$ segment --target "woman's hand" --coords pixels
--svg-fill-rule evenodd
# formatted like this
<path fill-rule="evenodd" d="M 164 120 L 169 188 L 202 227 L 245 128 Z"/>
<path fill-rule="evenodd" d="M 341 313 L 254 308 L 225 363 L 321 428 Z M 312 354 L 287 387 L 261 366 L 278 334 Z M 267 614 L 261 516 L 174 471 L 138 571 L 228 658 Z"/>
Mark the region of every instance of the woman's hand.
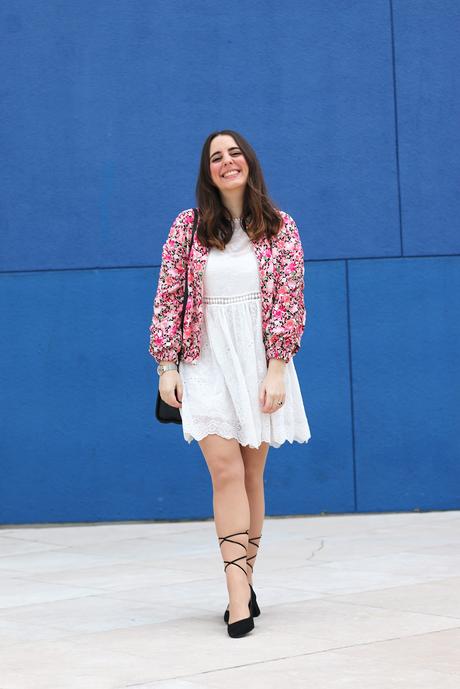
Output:
<path fill-rule="evenodd" d="M 176 408 L 182 408 L 183 386 L 179 371 L 170 370 L 161 374 L 159 384 L 159 393 L 162 400 L 169 405 Z"/>
<path fill-rule="evenodd" d="M 259 400 L 262 408 L 261 409 L 263 413 L 273 413 L 280 409 L 282 405 L 277 404 L 282 401 L 284 405 L 286 395 L 285 393 L 284 370 L 271 370 L 269 369 L 261 385 L 260 389 Z"/>

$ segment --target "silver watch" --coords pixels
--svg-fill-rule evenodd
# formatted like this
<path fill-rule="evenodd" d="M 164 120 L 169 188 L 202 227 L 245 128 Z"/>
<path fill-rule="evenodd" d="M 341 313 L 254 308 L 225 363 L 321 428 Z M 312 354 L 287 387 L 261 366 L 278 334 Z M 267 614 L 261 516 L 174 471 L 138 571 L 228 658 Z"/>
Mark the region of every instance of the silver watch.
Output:
<path fill-rule="evenodd" d="M 157 371 L 158 375 L 162 375 L 165 371 L 172 370 L 178 370 L 177 368 L 177 364 L 175 363 L 169 363 L 161 365 L 157 366 Z"/>

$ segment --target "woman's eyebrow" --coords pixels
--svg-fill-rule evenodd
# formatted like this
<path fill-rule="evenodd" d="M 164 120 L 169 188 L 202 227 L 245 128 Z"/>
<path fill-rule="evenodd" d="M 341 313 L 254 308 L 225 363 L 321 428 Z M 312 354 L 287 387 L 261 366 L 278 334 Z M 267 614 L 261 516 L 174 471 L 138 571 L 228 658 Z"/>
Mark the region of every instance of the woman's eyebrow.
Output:
<path fill-rule="evenodd" d="M 228 148 L 229 151 L 236 149 L 240 150 L 238 149 L 241 148 L 237 146 L 233 146 Z M 216 151 L 210 156 L 211 158 L 215 155 L 219 153 L 221 153 L 221 151 Z"/>

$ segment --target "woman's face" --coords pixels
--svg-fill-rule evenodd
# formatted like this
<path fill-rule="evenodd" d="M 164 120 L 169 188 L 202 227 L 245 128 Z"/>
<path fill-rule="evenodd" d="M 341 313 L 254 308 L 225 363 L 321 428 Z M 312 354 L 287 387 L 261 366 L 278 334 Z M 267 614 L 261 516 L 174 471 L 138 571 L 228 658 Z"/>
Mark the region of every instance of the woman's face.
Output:
<path fill-rule="evenodd" d="M 216 187 L 223 193 L 232 191 L 238 189 L 242 190 L 246 184 L 248 176 L 249 170 L 245 157 L 232 136 L 228 135 L 218 135 L 211 141 L 210 150 L 210 171 L 211 177 Z"/>

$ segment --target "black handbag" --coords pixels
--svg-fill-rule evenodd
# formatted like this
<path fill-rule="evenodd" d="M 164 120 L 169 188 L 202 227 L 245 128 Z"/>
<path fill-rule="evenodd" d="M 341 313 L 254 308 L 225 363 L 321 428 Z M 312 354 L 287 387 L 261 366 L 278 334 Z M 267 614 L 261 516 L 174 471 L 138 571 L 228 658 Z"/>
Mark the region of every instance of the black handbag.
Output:
<path fill-rule="evenodd" d="M 155 415 L 158 421 L 162 423 L 173 423 L 182 424 L 182 420 L 179 408 L 174 407 L 166 403 L 160 396 L 159 390 L 158 388 L 155 410 Z M 181 335 L 183 335 L 183 325 L 185 313 L 185 309 L 188 295 L 188 259 L 187 262 L 185 283 L 185 289 L 182 313 L 181 322 Z M 194 220 L 188 256 L 189 257 L 197 225 L 198 217 L 198 212 L 196 208 L 194 208 Z M 180 362 L 181 352 L 179 349 L 178 358 L 178 362 Z"/>

